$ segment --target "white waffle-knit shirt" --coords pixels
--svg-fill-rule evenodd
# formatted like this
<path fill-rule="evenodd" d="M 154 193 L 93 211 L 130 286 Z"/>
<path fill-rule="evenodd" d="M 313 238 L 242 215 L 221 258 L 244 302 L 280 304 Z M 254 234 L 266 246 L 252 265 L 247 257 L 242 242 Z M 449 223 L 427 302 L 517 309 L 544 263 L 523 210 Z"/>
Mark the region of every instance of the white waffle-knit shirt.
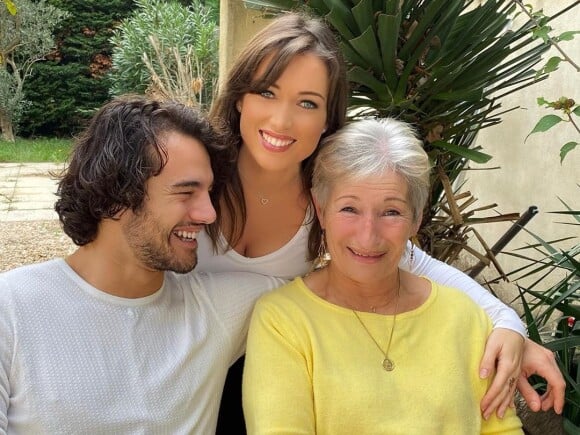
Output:
<path fill-rule="evenodd" d="M 0 274 L 0 434 L 210 434 L 215 432 L 220 397 L 228 368 L 244 351 L 250 310 L 259 295 L 284 283 L 271 277 L 240 272 L 222 274 L 200 273 L 178 274 L 166 273 L 163 286 L 154 294 L 141 299 L 125 299 L 102 292 L 86 283 L 61 259 L 23 267 Z"/>

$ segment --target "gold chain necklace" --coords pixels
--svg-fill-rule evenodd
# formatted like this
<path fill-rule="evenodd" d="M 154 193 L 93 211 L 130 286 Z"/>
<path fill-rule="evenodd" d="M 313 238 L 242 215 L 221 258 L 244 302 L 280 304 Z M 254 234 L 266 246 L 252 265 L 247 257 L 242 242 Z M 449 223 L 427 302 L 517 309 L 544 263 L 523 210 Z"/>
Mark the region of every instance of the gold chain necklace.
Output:
<path fill-rule="evenodd" d="M 395 308 L 391 330 L 389 336 L 387 347 L 384 352 L 381 347 L 362 320 L 357 312 L 353 308 L 351 310 L 367 334 L 371 339 L 382 354 L 383 354 L 384 358 L 382 362 L 382 365 L 385 371 L 393 371 L 395 367 L 394 361 L 388 356 L 390 348 L 395 327 L 398 308 L 399 302 L 399 295 L 401 283 L 400 276 L 400 271 L 399 273 L 399 281 L 396 296 L 396 301 Z"/>

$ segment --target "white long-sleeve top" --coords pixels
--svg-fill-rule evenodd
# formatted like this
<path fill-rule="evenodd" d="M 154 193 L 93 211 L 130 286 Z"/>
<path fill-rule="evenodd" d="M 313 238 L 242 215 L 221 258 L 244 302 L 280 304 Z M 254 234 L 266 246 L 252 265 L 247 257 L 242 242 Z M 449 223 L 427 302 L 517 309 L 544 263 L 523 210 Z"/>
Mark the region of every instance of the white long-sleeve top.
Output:
<path fill-rule="evenodd" d="M 192 273 L 181 275 L 166 272 L 163 285 L 156 293 L 140 299 L 125 299 L 102 292 L 85 282 L 61 259 L 24 267 L 0 274 L 0 434 L 112 434 L 209 434 L 215 432 L 219 403 L 228 367 L 244 352 L 250 312 L 259 294 L 282 284 L 282 280 L 249 273 L 231 273 L 224 274 Z"/>
<path fill-rule="evenodd" d="M 196 270 L 211 272 L 246 271 L 278 277 L 289 281 L 310 271 L 311 263 L 307 259 L 308 255 L 307 244 L 310 227 L 308 213 L 305 221 L 293 238 L 285 245 L 279 249 L 265 256 L 252 258 L 243 256 L 232 249 L 214 252 L 210 238 L 204 230 L 198 234 L 198 257 L 199 261 Z M 414 261 L 410 261 L 409 254 L 411 246 L 409 241 L 407 252 L 400 262 L 401 268 L 417 275 L 423 275 L 440 284 L 462 290 L 488 314 L 492 321 L 494 328 L 506 328 L 517 332 L 526 337 L 526 329 L 516 312 L 496 298 L 474 280 L 459 270 L 430 256 L 418 248 L 414 247 Z M 220 245 L 226 247 L 227 243 L 224 237 L 220 235 Z"/>

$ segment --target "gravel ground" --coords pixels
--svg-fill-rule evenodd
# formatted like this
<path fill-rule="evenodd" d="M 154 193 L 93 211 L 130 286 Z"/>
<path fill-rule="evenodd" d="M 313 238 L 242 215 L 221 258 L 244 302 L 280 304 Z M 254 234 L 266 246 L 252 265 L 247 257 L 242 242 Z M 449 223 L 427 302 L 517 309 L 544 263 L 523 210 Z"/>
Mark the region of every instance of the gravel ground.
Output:
<path fill-rule="evenodd" d="M 44 221 L 0 222 L 0 271 L 8 270 L 22 265 L 39 262 L 58 257 L 66 256 L 74 250 L 75 246 L 65 234 L 63 233 L 57 220 Z"/>

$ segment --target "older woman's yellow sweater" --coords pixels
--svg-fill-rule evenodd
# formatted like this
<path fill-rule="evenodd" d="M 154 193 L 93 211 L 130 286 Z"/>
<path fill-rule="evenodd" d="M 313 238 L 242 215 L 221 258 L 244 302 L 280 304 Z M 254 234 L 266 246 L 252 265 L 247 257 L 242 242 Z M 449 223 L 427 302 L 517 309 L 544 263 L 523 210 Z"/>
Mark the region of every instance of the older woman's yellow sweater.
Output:
<path fill-rule="evenodd" d="M 396 324 L 389 355 L 396 365 L 395 371 L 387 372 L 381 367 L 384 357 L 351 310 L 334 305 L 318 297 L 307 288 L 302 279 L 298 279 L 261 298 L 255 308 L 249 332 L 243 388 L 244 410 L 249 434 L 430 434 L 522 434 L 521 423 L 513 410 L 509 409 L 503 421 L 493 417 L 486 421 L 481 418 L 479 404 L 490 381 L 479 379 L 478 370 L 485 343 L 492 326 L 486 314 L 462 292 L 432 283 L 432 291 L 426 302 L 415 310 L 397 315 Z M 385 350 L 393 321 L 393 316 L 359 312 L 360 317 L 381 348 Z"/>

